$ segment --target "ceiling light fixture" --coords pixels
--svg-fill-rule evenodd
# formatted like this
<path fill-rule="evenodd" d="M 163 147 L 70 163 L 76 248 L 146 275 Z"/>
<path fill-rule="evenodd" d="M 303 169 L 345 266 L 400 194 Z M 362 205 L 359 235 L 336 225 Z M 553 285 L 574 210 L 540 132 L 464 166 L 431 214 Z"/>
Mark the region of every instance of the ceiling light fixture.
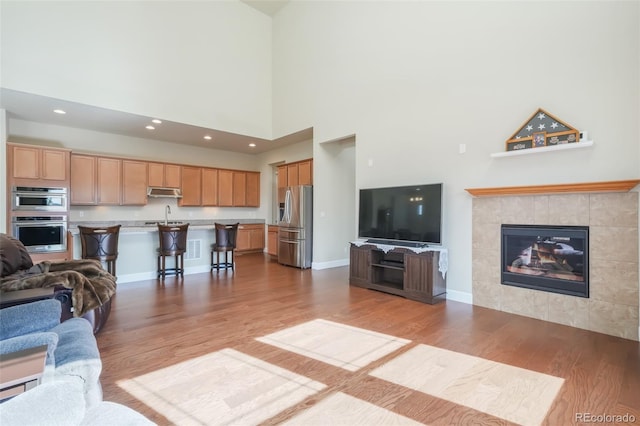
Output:
<path fill-rule="evenodd" d="M 249 147 L 256 147 L 256 144 L 255 143 L 251 143 L 250 142 Z"/>
<path fill-rule="evenodd" d="M 210 135 L 206 135 L 205 134 L 204 139 L 209 140 L 213 139 L 212 138 Z"/>
<path fill-rule="evenodd" d="M 157 119 L 153 119 L 152 122 L 156 124 L 161 124 L 162 122 L 161 120 Z"/>
<path fill-rule="evenodd" d="M 65 111 L 61 109 L 54 109 L 53 112 L 59 114 L 64 115 L 62 114 L 66 114 L 66 111 Z"/>
<path fill-rule="evenodd" d="M 155 128 L 155 127 L 151 125 L 148 125 L 147 124 L 146 129 L 150 130 L 154 130 Z"/>

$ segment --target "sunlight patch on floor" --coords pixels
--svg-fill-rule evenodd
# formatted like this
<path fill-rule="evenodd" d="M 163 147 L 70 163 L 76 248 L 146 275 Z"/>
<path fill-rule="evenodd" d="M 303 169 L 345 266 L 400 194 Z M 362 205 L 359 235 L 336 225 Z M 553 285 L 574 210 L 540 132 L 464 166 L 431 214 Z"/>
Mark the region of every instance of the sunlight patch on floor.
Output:
<path fill-rule="evenodd" d="M 522 425 L 539 425 L 544 419 L 563 383 L 564 379 L 537 372 L 431 346 L 420 344 L 371 372 L 372 376 L 486 413 Z"/>
<path fill-rule="evenodd" d="M 364 426 L 377 425 L 393 426 L 394 425 L 423 425 L 423 423 L 417 422 L 411 419 L 357 398 L 348 395 L 341 392 L 337 392 L 328 396 L 313 406 L 281 424 L 286 425 L 317 426 L 336 425 Z"/>
<path fill-rule="evenodd" d="M 268 344 L 350 371 L 356 371 L 374 361 L 397 350 L 410 342 L 409 340 L 321 319 L 317 319 L 255 339 L 261 342 Z"/>
<path fill-rule="evenodd" d="M 119 386 L 165 417 L 174 424 L 187 425 L 220 424 L 258 424 L 325 388 L 323 384 L 231 349 L 223 350 L 192 359 L 131 379 L 118 382 Z"/>

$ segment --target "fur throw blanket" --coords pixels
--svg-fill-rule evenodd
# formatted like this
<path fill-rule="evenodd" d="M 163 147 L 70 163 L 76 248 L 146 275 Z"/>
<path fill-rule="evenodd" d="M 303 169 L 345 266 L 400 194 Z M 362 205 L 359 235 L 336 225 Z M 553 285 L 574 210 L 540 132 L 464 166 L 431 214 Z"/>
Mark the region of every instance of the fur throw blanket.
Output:
<path fill-rule="evenodd" d="M 103 269 L 101 263 L 96 260 L 75 260 L 59 262 L 46 261 L 33 265 L 24 248 L 19 241 L 5 235 L 0 235 L 0 255 L 2 259 L 0 273 L 0 292 L 14 291 L 18 290 L 59 286 L 72 289 L 72 302 L 74 309 L 74 316 L 79 317 L 108 301 L 116 293 L 116 278 Z"/>

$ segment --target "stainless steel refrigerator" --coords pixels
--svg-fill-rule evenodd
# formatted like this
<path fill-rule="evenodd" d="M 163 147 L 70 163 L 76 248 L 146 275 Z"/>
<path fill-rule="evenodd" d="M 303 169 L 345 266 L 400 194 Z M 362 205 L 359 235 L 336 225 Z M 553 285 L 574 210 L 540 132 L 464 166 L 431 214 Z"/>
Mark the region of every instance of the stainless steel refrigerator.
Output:
<path fill-rule="evenodd" d="M 310 268 L 312 259 L 312 219 L 313 197 L 312 186 L 306 185 L 288 187 L 280 193 L 280 214 L 278 238 L 278 263 L 301 268 Z"/>

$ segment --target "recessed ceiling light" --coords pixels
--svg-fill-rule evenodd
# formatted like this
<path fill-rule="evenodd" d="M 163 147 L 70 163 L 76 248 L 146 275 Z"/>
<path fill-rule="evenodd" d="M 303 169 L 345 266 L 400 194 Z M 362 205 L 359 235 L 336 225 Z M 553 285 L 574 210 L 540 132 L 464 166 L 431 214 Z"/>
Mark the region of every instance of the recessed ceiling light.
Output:
<path fill-rule="evenodd" d="M 66 114 L 66 111 L 65 111 L 61 109 L 54 109 L 53 112 L 59 114 Z"/>
<path fill-rule="evenodd" d="M 213 139 L 212 138 L 210 135 L 206 135 L 205 134 L 204 139 L 209 140 Z"/>
<path fill-rule="evenodd" d="M 256 147 L 256 144 L 255 143 L 251 143 L 250 142 L 249 147 Z"/>
<path fill-rule="evenodd" d="M 154 130 L 155 128 L 155 127 L 151 125 L 148 125 L 147 124 L 146 129 L 150 130 Z"/>
<path fill-rule="evenodd" d="M 162 122 L 161 120 L 157 119 L 153 119 L 152 122 L 156 124 L 161 124 Z"/>

